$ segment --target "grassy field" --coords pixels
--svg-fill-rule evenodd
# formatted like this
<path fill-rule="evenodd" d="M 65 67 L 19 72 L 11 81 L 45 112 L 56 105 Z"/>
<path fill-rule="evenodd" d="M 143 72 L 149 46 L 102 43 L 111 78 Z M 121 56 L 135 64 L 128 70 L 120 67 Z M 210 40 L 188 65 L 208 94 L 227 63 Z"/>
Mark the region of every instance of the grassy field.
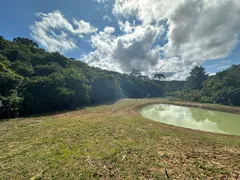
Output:
<path fill-rule="evenodd" d="M 240 178 L 240 137 L 203 132 L 166 125 L 145 119 L 139 115 L 138 110 L 143 105 L 155 102 L 161 102 L 200 107 L 231 112 L 240 113 L 240 108 L 236 108 L 214 105 L 206 105 L 187 103 L 169 102 L 165 100 L 157 99 L 131 100 L 127 98 L 111 105 L 103 105 L 95 107 L 88 107 L 81 110 L 45 116 L 19 119 L 1 122 L 0 125 L 0 179 L 12 180 L 23 179 L 235 179 Z"/>

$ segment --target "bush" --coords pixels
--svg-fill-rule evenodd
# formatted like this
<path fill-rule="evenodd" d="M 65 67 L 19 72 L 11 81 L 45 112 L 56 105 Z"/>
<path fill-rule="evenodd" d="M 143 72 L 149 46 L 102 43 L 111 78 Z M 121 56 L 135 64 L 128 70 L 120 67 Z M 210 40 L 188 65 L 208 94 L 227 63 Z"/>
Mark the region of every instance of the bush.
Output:
<path fill-rule="evenodd" d="M 172 93 L 172 96 L 180 100 L 187 101 L 195 102 L 199 102 L 201 98 L 202 94 L 201 96 L 201 91 L 197 90 L 188 91 L 184 90 L 186 91 L 179 91 Z"/>

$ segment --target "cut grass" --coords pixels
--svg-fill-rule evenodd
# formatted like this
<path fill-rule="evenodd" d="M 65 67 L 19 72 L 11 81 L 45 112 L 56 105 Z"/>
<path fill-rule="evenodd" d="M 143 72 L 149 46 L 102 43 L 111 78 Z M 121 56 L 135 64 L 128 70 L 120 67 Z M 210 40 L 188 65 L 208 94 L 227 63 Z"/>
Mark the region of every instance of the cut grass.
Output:
<path fill-rule="evenodd" d="M 240 113 L 240 108 L 236 108 L 216 105 L 205 105 L 194 103 L 188 103 L 172 102 L 162 99 L 145 99 L 141 100 L 125 99 L 111 105 L 105 105 L 94 107 L 90 107 L 77 111 L 46 116 L 19 119 L 2 122 L 0 124 L 0 179 L 64 179 L 168 179 L 167 175 L 172 179 L 235 179 L 240 173 L 240 137 L 235 136 L 223 135 L 181 128 L 163 124 L 145 119 L 139 115 L 138 109 L 144 105 L 159 102 L 198 107 L 237 113 Z"/>

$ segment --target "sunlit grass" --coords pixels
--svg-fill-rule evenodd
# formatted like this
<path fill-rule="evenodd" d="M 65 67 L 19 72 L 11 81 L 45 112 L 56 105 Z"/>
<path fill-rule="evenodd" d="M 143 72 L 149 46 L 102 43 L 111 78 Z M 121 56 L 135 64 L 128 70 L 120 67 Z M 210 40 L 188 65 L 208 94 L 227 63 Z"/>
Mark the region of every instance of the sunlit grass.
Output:
<path fill-rule="evenodd" d="M 6 121 L 0 123 L 0 179 L 102 179 L 167 179 L 166 170 L 170 178 L 181 179 L 195 179 L 199 178 L 204 179 L 211 177 L 215 179 L 228 179 L 236 177 L 239 173 L 240 165 L 240 142 L 239 137 L 233 136 L 222 135 L 191 130 L 162 124 L 142 118 L 137 111 L 142 105 L 155 102 L 166 102 L 166 100 L 158 99 L 153 99 L 135 100 L 125 99 L 111 105 L 105 105 L 85 108 L 81 110 L 64 113 L 60 113 L 55 115 L 21 119 Z M 239 108 L 233 108 L 214 105 L 206 105 L 206 107 L 229 111 L 240 112 Z"/>

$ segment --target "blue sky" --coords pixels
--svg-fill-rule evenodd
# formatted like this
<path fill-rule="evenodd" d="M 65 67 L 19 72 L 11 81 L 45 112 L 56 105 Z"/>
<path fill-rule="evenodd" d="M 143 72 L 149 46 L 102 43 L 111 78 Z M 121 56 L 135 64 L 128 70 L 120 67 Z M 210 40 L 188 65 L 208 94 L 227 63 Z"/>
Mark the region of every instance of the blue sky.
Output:
<path fill-rule="evenodd" d="M 2 7 L 4 7 L 0 12 L 0 21 L 1 25 L 0 30 L 0 34 L 7 39 L 11 40 L 15 37 L 26 37 L 31 38 L 31 31 L 29 27 L 36 21 L 39 19 L 35 14 L 40 12 L 45 13 L 52 12 L 56 10 L 60 10 L 66 18 L 70 20 L 74 17 L 79 19 L 83 19 L 88 22 L 91 22 L 92 24 L 100 29 L 104 28 L 106 26 L 106 22 L 103 20 L 103 16 L 106 14 L 104 8 L 100 8 L 100 4 L 95 1 L 81 0 L 82 1 L 76 0 L 70 0 L 66 1 L 60 0 L 41 0 L 43 1 L 35 0 L 30 1 L 28 0 L 22 0 L 21 2 L 16 0 L 10 0 L 2 2 Z M 90 50 L 87 43 L 80 46 L 80 53 L 85 51 L 89 52 Z M 72 52 L 65 54 L 68 56 L 72 56 L 76 58 L 80 56 L 78 51 Z M 11 9 L 11 13 L 9 13 L 9 9 Z"/>
<path fill-rule="evenodd" d="M 58 51 L 69 57 L 73 57 L 89 64 L 89 65 L 120 72 L 130 72 L 132 68 L 139 69 L 144 74 L 151 76 L 157 72 L 165 73 L 169 79 L 183 79 L 187 76 L 190 69 L 197 65 L 203 65 L 208 73 L 212 74 L 225 69 L 231 65 L 240 63 L 240 47 L 239 43 L 240 21 L 240 3 L 236 0 L 227 0 L 223 2 L 216 2 L 209 0 L 201 0 L 197 1 L 189 0 L 183 0 L 172 2 L 165 0 L 161 1 L 155 0 L 137 0 L 133 1 L 121 0 L 71 0 L 65 1 L 61 0 L 41 1 L 38 0 L 26 1 L 9 0 L 1 2 L 2 7 L 0 13 L 0 35 L 10 40 L 19 36 L 33 39 L 42 47 L 49 51 Z"/>

